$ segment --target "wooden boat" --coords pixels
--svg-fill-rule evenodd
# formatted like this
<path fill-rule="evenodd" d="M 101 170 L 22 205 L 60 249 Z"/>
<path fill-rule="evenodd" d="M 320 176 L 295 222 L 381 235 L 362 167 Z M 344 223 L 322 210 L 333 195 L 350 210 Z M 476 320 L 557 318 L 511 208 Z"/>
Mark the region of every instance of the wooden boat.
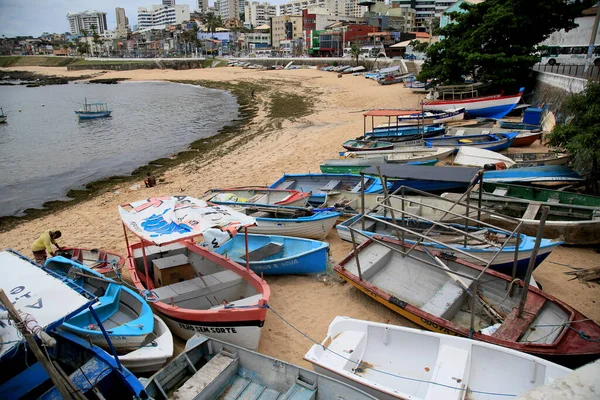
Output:
<path fill-rule="evenodd" d="M 533 356 L 492 344 L 447 335 L 380 323 L 353 319 L 346 317 L 336 317 L 329 326 L 327 334 L 321 345 L 313 345 L 304 356 L 305 360 L 312 363 L 315 371 L 358 388 L 382 400 L 403 399 L 419 400 L 432 399 L 456 400 L 469 399 L 488 399 L 492 397 L 513 397 L 533 388 L 567 375 L 571 370 L 538 357 Z"/>
<path fill-rule="evenodd" d="M 467 120 L 458 122 L 446 128 L 446 136 L 456 136 L 475 135 L 496 134 L 505 133 L 503 134 L 514 133 L 530 133 L 530 131 L 522 131 L 505 129 L 494 127 L 493 122 L 489 123 L 484 119 L 479 122 L 479 120 Z M 477 124 L 473 125 L 469 124 L 473 121 Z M 470 125 L 463 125 L 468 124 Z"/>
<path fill-rule="evenodd" d="M 342 146 L 349 151 L 362 151 L 385 150 L 390 150 L 394 148 L 394 144 L 390 142 L 377 141 L 367 140 L 349 140 L 344 142 Z"/>
<path fill-rule="evenodd" d="M 210 229 L 245 227 L 255 223 L 254 219 L 221 205 L 211 205 L 201 200 L 185 196 L 148 199 L 123 205 L 119 209 L 124 228 L 138 237 L 140 242 L 131 244 L 126 234 L 130 277 L 135 287 L 153 300 L 152 306 L 174 334 L 188 340 L 194 333 L 201 332 L 208 336 L 221 338 L 248 348 L 257 348 L 267 311 L 265 307 L 270 297 L 270 290 L 267 283 L 250 270 L 189 240 L 202 234 Z"/>
<path fill-rule="evenodd" d="M 147 336 L 146 341 L 142 343 L 141 347 L 128 353 L 119 355 L 119 360 L 127 369 L 136 374 L 143 374 L 156 372 L 165 364 L 168 359 L 172 357 L 174 348 L 173 337 L 165 322 L 156 315 L 154 315 L 154 328 L 151 334 Z"/>
<path fill-rule="evenodd" d="M 461 146 L 453 161 L 453 164 L 465 166 L 473 166 L 482 168 L 487 165 L 491 164 L 498 165 L 503 165 L 504 168 L 512 168 L 516 163 L 510 158 L 493 151 L 483 149 L 469 146 Z"/>
<path fill-rule="evenodd" d="M 440 124 L 450 122 L 464 120 L 465 109 L 458 109 L 456 110 L 434 110 L 421 112 L 409 115 L 399 116 L 397 118 L 398 124 L 402 125 L 406 124 L 411 125 L 418 125 Z"/>
<path fill-rule="evenodd" d="M 452 154 L 454 150 L 446 148 L 441 148 L 422 146 L 402 146 L 395 146 L 392 150 L 379 150 L 367 152 L 345 152 L 344 155 L 345 159 L 352 158 L 361 158 L 380 157 L 385 156 L 387 161 L 388 160 L 394 161 L 402 163 L 403 160 L 409 159 L 413 161 L 421 161 L 437 159 L 441 160 Z"/>
<path fill-rule="evenodd" d="M 518 94 L 506 96 L 502 95 L 496 95 L 480 97 L 465 98 L 461 98 L 454 100 L 430 100 L 425 102 L 423 106 L 424 110 L 453 110 L 464 109 L 468 116 L 472 118 L 502 118 L 508 114 L 517 104 L 520 100 L 525 88 L 521 88 Z"/>
<path fill-rule="evenodd" d="M 567 153 L 561 153 L 550 152 L 546 153 L 513 153 L 505 155 L 516 163 L 515 167 L 532 167 L 548 165 L 561 165 L 568 164 L 571 155 Z"/>
<path fill-rule="evenodd" d="M 226 188 L 212 189 L 206 192 L 202 197 L 203 200 L 217 204 L 253 203 L 260 204 L 267 204 L 285 206 L 305 207 L 308 203 L 310 193 L 293 190 L 282 190 L 257 187 L 241 187 L 239 188 Z"/>
<path fill-rule="evenodd" d="M 332 399 L 374 400 L 375 398 L 355 388 L 328 377 L 238 346 L 197 335 L 187 342 L 185 350 L 175 358 L 164 368 L 148 379 L 143 379 L 145 390 L 149 397 L 156 400 L 177 399 L 196 399 L 200 400 L 227 399 L 282 399 L 296 400 L 311 399 L 315 400 Z"/>
<path fill-rule="evenodd" d="M 375 138 L 381 138 L 385 140 L 391 140 L 400 139 L 413 140 L 419 137 L 424 137 L 431 138 L 445 134 L 445 128 L 440 126 L 432 125 L 430 126 L 419 127 L 413 126 L 392 126 L 380 128 L 376 128 L 373 130 L 364 133 L 364 137 L 372 139 Z"/>
<path fill-rule="evenodd" d="M 5 115 L 2 108 L 0 108 L 0 123 L 5 123 L 7 120 L 7 115 Z"/>
<path fill-rule="evenodd" d="M 513 141 L 510 147 L 524 147 L 529 146 L 541 138 L 542 131 L 520 131 Z"/>
<path fill-rule="evenodd" d="M 107 277 L 114 277 L 121 272 L 122 269 L 125 264 L 125 258 L 119 254 L 99 249 L 71 248 L 67 247 L 61 249 L 57 254 L 70 259 L 71 259 Z"/>
<path fill-rule="evenodd" d="M 27 328 L 37 338 L 41 338 L 41 331 L 45 331 L 45 350 L 49 360 L 62 369 L 81 393 L 90 398 L 144 398 L 143 388 L 137 379 L 125 368 L 120 368 L 115 359 L 103 350 L 86 340 L 64 331 L 57 331 L 65 319 L 69 320 L 93 306 L 100 307 L 94 294 L 88 292 L 70 282 L 67 278 L 59 276 L 12 250 L 0 251 L 0 286 L 19 313 L 27 318 Z M 5 323 L 5 316 L 0 321 L 0 391 L 3 399 L 37 398 L 52 399 L 60 399 L 61 397 L 43 366 L 35 357 L 13 322 Z M 54 346 L 49 345 L 48 336 L 57 342 Z"/>
<path fill-rule="evenodd" d="M 468 146 L 493 151 L 499 151 L 507 149 L 511 145 L 512 141 L 517 134 L 515 133 L 511 133 L 509 134 L 499 134 L 477 135 L 470 135 L 458 137 L 452 137 L 444 136 L 425 139 L 425 145 L 433 147 L 458 148 Z"/>
<path fill-rule="evenodd" d="M 546 183 L 550 182 L 555 183 L 571 183 L 582 182 L 584 179 L 572 169 L 563 165 L 548 165 L 550 166 L 527 167 L 507 169 L 508 170 L 486 171 L 483 177 L 484 182 L 499 183 Z"/>
<path fill-rule="evenodd" d="M 354 192 L 361 192 L 361 176 L 350 174 L 308 174 L 285 174 L 279 179 L 270 185 L 269 188 L 287 190 L 292 189 L 312 193 L 308 201 L 315 206 L 324 203 L 326 195 L 332 191 L 346 190 Z M 382 182 L 378 177 L 372 176 L 365 176 L 365 193 L 381 193 L 383 190 Z"/>
<path fill-rule="evenodd" d="M 272 275 L 308 274 L 324 272 L 327 266 L 329 243 L 307 239 L 282 236 L 247 234 L 248 254 L 246 250 L 246 235 L 240 233 L 213 251 L 233 260 L 241 265 L 245 265 L 248 258 L 249 267 L 257 274 Z"/>
<path fill-rule="evenodd" d="M 528 130 L 539 130 L 541 129 L 541 125 L 531 124 L 527 124 L 522 122 L 506 121 L 500 120 L 498 122 L 501 128 L 505 129 Z"/>
<path fill-rule="evenodd" d="M 86 98 L 82 109 L 75 111 L 75 113 L 79 119 L 94 119 L 99 118 L 110 117 L 112 112 L 111 110 L 108 110 L 106 103 L 98 102 L 100 103 L 88 103 Z"/>
<path fill-rule="evenodd" d="M 600 197 L 563 191 L 553 190 L 542 188 L 502 183 L 483 182 L 483 188 L 485 192 L 498 196 L 504 196 L 516 198 L 533 202 L 537 202 L 566 205 L 570 205 L 591 207 L 600 208 Z"/>
<path fill-rule="evenodd" d="M 485 227 L 479 228 L 471 226 L 467 231 L 481 239 L 468 238 L 455 231 L 436 226 L 433 230 L 428 232 L 426 236 L 446 244 L 446 247 L 427 240 L 420 242 L 423 246 L 441 251 L 451 252 L 455 248 L 483 259 L 486 263 L 481 262 L 474 258 L 455 252 L 455 256 L 477 265 L 485 265 L 493 260 L 492 269 L 510 275 L 512 271 L 517 245 L 515 235 L 504 248 L 500 249 L 502 243 L 508 239 L 511 233 L 504 230 Z M 359 221 L 361 213 L 335 226 L 338 234 L 342 240 L 351 241 L 349 226 L 351 226 L 368 236 L 355 235 L 356 242 L 361 243 L 376 235 L 399 239 L 399 232 L 388 224 L 376 220 L 393 222 L 392 217 L 372 214 L 377 220 L 369 219 L 365 221 L 364 229 Z M 517 275 L 524 276 L 530 261 L 536 238 L 521 234 L 518 243 L 518 252 Z M 535 261 L 534 268 L 541 264 L 561 242 L 543 238 Z M 421 233 L 432 227 L 431 223 L 408 218 L 404 222 L 398 217 L 398 223 L 413 231 Z M 404 239 L 405 243 L 414 244 L 418 237 L 407 233 Z M 448 224 L 460 230 L 465 230 L 465 224 Z M 500 254 L 496 255 L 499 250 Z"/>
<path fill-rule="evenodd" d="M 323 211 L 315 212 L 304 208 L 292 207 L 281 207 L 265 205 L 247 204 L 239 204 L 232 206 L 234 210 L 252 217 L 256 219 L 256 225 L 247 228 L 248 232 L 254 234 L 273 235 L 292 236 L 302 238 L 321 240 L 325 239 L 335 224 L 338 217 L 342 214 L 332 211 Z"/>
<path fill-rule="evenodd" d="M 461 336 L 531 354 L 568 367 L 577 367 L 600 357 L 600 327 L 593 321 L 558 299 L 533 287 L 528 288 L 522 315 L 518 316 L 519 295 L 510 296 L 508 292 L 514 286 L 518 295 L 523 281 L 516 281 L 510 286 L 511 277 L 491 270 L 484 271 L 475 291 L 472 287 L 474 279 L 483 271 L 481 267 L 436 251 L 425 252 L 422 248 L 414 248 L 407 257 L 397 250 L 407 251 L 411 246 L 389 238 L 377 237 L 378 241 L 369 240 L 362 244 L 339 263 L 334 269 L 344 280 L 387 307 L 426 329 L 455 336 Z M 475 301 L 470 300 L 465 287 L 477 293 Z M 358 271 L 355 255 L 360 259 L 361 278 Z M 474 307 L 474 313 L 466 312 L 469 303 Z"/>
<path fill-rule="evenodd" d="M 600 207 L 588 207 L 554 203 L 550 202 L 538 202 L 499 195 L 485 193 L 482 197 L 482 207 L 512 218 L 516 218 L 522 222 L 522 233 L 529 235 L 535 235 L 539 225 L 542 206 L 549 206 L 548 218 L 545 224 L 543 237 L 562 240 L 566 245 L 595 245 L 600 243 Z M 482 214 L 482 218 L 507 229 L 517 226 L 513 221 L 501 217 Z M 454 193 L 444 193 L 443 197 L 449 199 L 457 199 Z"/>
<path fill-rule="evenodd" d="M 137 292 L 104 277 L 99 273 L 88 268 L 74 261 L 60 256 L 56 256 L 48 259 L 43 267 L 58 275 L 69 278 L 76 285 L 97 296 L 100 304 L 93 308 L 107 330 L 113 346 L 120 351 L 129 351 L 139 348 L 146 340 L 147 336 L 154 331 L 154 321 L 151 308 L 147 303 Z M 62 328 L 87 339 L 92 343 L 104 348 L 109 347 L 100 328 L 89 310 L 85 310 L 64 322 Z"/>
<path fill-rule="evenodd" d="M 102 349 L 75 335 L 67 332 L 56 331 L 49 334 L 56 342 L 55 346 L 46 348 L 49 360 L 61 369 L 73 384 L 75 388 L 84 398 L 95 399 L 115 399 L 119 398 L 136 399 L 147 399 L 142 385 L 139 381 L 131 372 L 117 364 L 114 358 Z M 31 398 L 42 399 L 59 399 L 63 398 L 40 362 L 27 356 L 32 352 L 24 345 L 19 347 L 13 359 L 0 363 L 0 391 L 2 398 L 7 400 Z"/>
<path fill-rule="evenodd" d="M 377 157 L 372 157 L 348 159 L 340 159 L 324 160 L 324 163 L 320 165 L 321 172 L 326 173 L 357 174 L 366 168 L 373 165 L 379 165 L 387 163 L 392 163 L 387 156 L 375 156 Z M 434 166 L 438 161 L 437 157 L 429 160 L 405 161 L 394 161 L 397 163 L 404 163 L 411 165 Z"/>

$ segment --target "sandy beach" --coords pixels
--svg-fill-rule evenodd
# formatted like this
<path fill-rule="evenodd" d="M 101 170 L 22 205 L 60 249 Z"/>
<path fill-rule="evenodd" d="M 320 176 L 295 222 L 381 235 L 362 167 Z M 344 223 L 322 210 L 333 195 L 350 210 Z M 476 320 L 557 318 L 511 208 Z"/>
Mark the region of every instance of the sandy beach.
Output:
<path fill-rule="evenodd" d="M 399 85 L 383 86 L 359 76 L 344 75 L 340 80 L 336 74 L 309 69 L 272 71 L 246 70 L 239 68 L 216 68 L 179 71 L 169 70 L 140 70 L 102 73 L 102 78 L 128 78 L 132 80 L 205 80 L 234 83 L 238 82 L 275 85 L 285 98 L 286 93 L 309 94 L 314 107 L 310 115 L 293 120 L 282 121 L 281 128 L 275 127 L 267 118 L 268 99 L 257 96 L 258 113 L 247 129 L 252 135 L 234 142 L 235 146 L 224 154 L 217 148 L 203 158 L 175 166 L 159 177 L 165 181 L 152 189 L 134 188 L 132 183 L 117 186 L 88 200 L 32 221 L 27 221 L 8 231 L 0 233 L 0 248 L 13 248 L 31 258 L 30 244 L 44 231 L 59 229 L 63 235 L 58 244 L 77 247 L 100 248 L 126 254 L 125 242 L 117 208 L 119 204 L 150 197 L 179 194 L 197 196 L 214 187 L 270 184 L 284 173 L 318 172 L 321 160 L 337 158 L 343 141 L 360 136 L 363 131 L 362 111 L 374 108 L 416 108 L 421 98 Z M 414 327 L 411 323 L 352 288 L 333 279 L 322 282 L 313 277 L 285 276 L 267 279 L 272 291 L 271 306 L 290 323 L 315 340 L 322 340 L 332 319 L 339 315 Z M 563 273 L 574 267 L 588 268 L 600 266 L 600 255 L 591 249 L 559 247 L 533 274 L 545 291 L 566 302 L 594 320 L 600 321 L 600 284 L 584 284 Z M 306 367 L 311 366 L 301 359 L 312 343 L 270 312 L 263 330 L 259 352 Z M 61 67 L 18 67 L 19 70 L 62 76 L 91 75 L 99 71 L 68 71 Z M 332 263 L 339 260 L 349 252 L 352 246 L 340 240 L 334 228 L 327 239 L 331 246 Z M 123 149 L 123 157 L 136 149 Z"/>

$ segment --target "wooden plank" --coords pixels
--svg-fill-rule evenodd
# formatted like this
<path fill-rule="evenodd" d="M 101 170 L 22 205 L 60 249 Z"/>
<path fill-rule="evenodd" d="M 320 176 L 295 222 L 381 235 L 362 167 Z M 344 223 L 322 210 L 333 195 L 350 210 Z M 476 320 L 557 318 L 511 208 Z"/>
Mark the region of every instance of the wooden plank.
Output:
<path fill-rule="evenodd" d="M 279 253 L 283 252 L 283 246 L 277 243 L 269 242 L 269 243 L 248 253 L 248 257 L 249 261 L 259 261 Z M 241 258 L 246 261 L 246 255 L 244 254 Z"/>
<path fill-rule="evenodd" d="M 522 318 L 517 318 L 518 310 L 516 306 L 493 335 L 496 338 L 513 342 L 515 342 L 524 334 L 538 314 L 546 301 L 544 297 L 530 291 L 527 298 L 524 308 Z"/>
<path fill-rule="evenodd" d="M 324 187 L 320 188 L 320 190 L 327 191 L 333 190 L 337 188 L 337 186 L 339 186 L 341 182 L 340 180 L 332 180 L 328 182 Z"/>
<path fill-rule="evenodd" d="M 521 218 L 527 220 L 534 220 L 541 206 L 541 203 L 535 202 L 537 203 L 530 203 L 526 210 Z"/>

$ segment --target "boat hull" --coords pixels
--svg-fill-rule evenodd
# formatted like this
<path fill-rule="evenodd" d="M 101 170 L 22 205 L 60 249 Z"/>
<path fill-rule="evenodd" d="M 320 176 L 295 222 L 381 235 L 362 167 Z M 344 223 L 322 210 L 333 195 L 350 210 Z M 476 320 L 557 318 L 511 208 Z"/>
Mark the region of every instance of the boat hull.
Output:
<path fill-rule="evenodd" d="M 248 228 L 248 233 L 254 234 L 292 236 L 302 238 L 321 240 L 325 239 L 335 224 L 340 214 L 334 212 L 317 219 L 286 219 L 264 218 L 257 218 L 257 225 Z"/>
<path fill-rule="evenodd" d="M 466 114 L 473 118 L 493 118 L 497 119 L 502 118 L 512 111 L 520 100 L 523 93 L 522 90 L 519 94 L 510 96 L 492 96 L 461 100 L 439 101 L 433 101 L 425 103 L 423 107 L 426 110 L 437 110 L 441 111 L 448 110 L 457 110 L 464 107 Z"/>
<path fill-rule="evenodd" d="M 539 139 L 542 134 L 542 132 L 538 132 L 534 133 L 519 133 L 515 138 L 512 143 L 510 147 L 524 147 L 529 146 Z"/>
<path fill-rule="evenodd" d="M 470 143 L 461 141 L 469 140 L 469 136 L 459 137 L 452 137 L 448 138 L 444 137 L 425 139 L 425 145 L 429 147 L 440 147 L 445 148 L 452 147 L 457 149 L 463 147 L 469 147 L 487 150 L 496 152 L 508 149 L 510 146 L 516 134 L 508 135 L 501 134 L 499 135 L 488 135 L 490 138 L 499 137 L 499 139 L 482 142 L 478 142 Z"/>
<path fill-rule="evenodd" d="M 334 165 L 324 164 L 320 165 L 321 172 L 326 173 L 358 174 L 364 169 L 372 165 L 375 165 L 376 163 L 369 165 L 368 163 L 364 165 Z M 434 158 L 434 159 L 418 161 L 409 161 L 405 163 L 409 165 L 434 166 L 438 162 L 438 158 Z"/>
<path fill-rule="evenodd" d="M 102 250 L 81 248 L 61 248 L 61 252 L 67 252 L 72 259 L 97 272 L 109 278 L 114 278 L 122 269 L 125 264 L 125 258 L 118 254 Z"/>
<path fill-rule="evenodd" d="M 160 319 L 157 315 L 154 315 L 154 330 L 153 332 L 156 337 L 150 344 L 145 344 L 138 349 L 124 355 L 120 355 L 119 359 L 124 366 L 132 372 L 138 374 L 143 373 L 154 372 L 160 369 L 173 354 L 173 337 L 165 322 Z"/>
<path fill-rule="evenodd" d="M 75 112 L 79 119 L 93 119 L 110 117 L 111 115 L 111 111 L 101 112 L 94 113 L 94 112 L 90 113 L 84 112 L 79 112 Z"/>

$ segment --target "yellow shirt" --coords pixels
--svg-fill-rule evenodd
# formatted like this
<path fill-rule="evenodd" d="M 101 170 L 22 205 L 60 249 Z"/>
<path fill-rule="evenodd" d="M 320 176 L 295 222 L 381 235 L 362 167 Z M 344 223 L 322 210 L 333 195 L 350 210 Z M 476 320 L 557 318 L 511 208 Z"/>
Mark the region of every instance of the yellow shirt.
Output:
<path fill-rule="evenodd" d="M 54 241 L 50 236 L 50 232 L 48 231 L 44 233 L 32 244 L 32 252 L 35 252 L 40 251 L 45 249 L 49 254 L 53 252 L 52 245 L 52 244 L 57 245 Z"/>

